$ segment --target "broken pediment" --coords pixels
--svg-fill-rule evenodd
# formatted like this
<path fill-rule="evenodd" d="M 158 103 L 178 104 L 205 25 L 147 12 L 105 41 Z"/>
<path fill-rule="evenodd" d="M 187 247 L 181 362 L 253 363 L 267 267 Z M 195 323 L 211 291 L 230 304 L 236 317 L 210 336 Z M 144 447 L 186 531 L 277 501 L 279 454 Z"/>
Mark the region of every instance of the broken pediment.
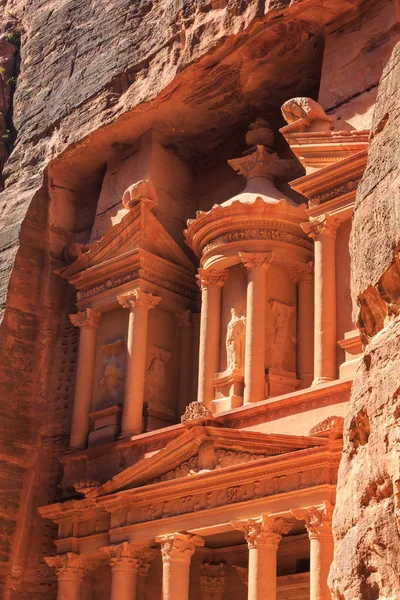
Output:
<path fill-rule="evenodd" d="M 93 499 L 122 491 L 159 483 L 175 479 L 191 477 L 199 473 L 214 471 L 299 451 L 327 444 L 327 440 L 310 437 L 275 434 L 266 434 L 249 431 L 240 431 L 226 428 L 195 426 L 168 444 L 165 448 L 154 455 L 143 459 L 116 476 L 111 480 L 88 493 L 87 497 Z"/>
<path fill-rule="evenodd" d="M 78 291 L 78 300 L 83 300 L 140 278 L 163 287 L 162 282 L 163 278 L 169 282 L 169 289 L 175 285 L 174 291 L 180 294 L 180 288 L 193 295 L 197 293 L 194 279 L 195 267 L 192 262 L 164 228 L 153 213 L 154 204 L 141 197 L 130 209 L 120 222 L 108 229 L 100 239 L 86 246 L 72 263 L 58 270 L 57 273 L 75 286 Z"/>

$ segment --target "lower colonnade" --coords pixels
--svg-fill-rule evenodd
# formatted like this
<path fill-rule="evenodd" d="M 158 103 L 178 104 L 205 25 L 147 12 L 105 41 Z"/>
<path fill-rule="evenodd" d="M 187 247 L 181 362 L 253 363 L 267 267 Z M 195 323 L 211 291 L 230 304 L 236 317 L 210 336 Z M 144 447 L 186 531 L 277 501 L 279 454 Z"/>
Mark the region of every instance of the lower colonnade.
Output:
<path fill-rule="evenodd" d="M 161 554 L 162 564 L 162 590 L 159 595 L 163 600 L 189 600 L 189 595 L 192 557 L 201 549 L 205 551 L 206 537 L 185 531 L 157 536 L 147 544 L 125 541 L 97 548 L 95 552 L 68 552 L 45 558 L 46 563 L 56 569 L 58 582 L 57 600 L 82 600 L 82 592 L 85 581 L 97 569 L 111 567 L 111 583 L 110 600 L 141 600 L 146 597 L 140 593 L 138 582 L 141 577 L 146 577 L 155 558 Z M 296 590 L 297 583 L 304 584 L 306 573 L 284 577 L 277 577 L 277 559 L 278 549 L 283 536 L 287 536 L 300 520 L 308 532 L 310 552 L 309 595 L 310 600 L 330 600 L 331 596 L 327 582 L 329 570 L 333 557 L 333 539 L 331 526 L 332 506 L 328 501 L 321 505 L 297 509 L 283 515 L 264 515 L 230 522 L 230 529 L 243 532 L 248 548 L 248 566 L 231 565 L 247 586 L 247 599 L 252 600 L 275 600 L 281 598 L 304 598 Z M 198 597 L 205 600 L 223 600 L 225 590 L 226 566 L 222 563 L 203 562 L 199 571 Z M 281 581 L 292 590 L 281 596 L 279 592 Z"/>

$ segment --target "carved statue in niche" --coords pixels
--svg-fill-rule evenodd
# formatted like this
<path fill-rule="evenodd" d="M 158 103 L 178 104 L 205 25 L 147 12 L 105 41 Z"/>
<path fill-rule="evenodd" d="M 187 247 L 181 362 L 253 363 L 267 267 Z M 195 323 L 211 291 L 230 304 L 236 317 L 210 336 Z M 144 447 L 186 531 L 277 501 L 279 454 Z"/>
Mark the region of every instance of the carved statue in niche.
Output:
<path fill-rule="evenodd" d="M 244 368 L 244 362 L 246 319 L 244 316 L 239 316 L 238 309 L 234 307 L 231 310 L 231 319 L 227 326 L 226 341 L 227 363 L 227 368 L 231 371 Z"/>
<path fill-rule="evenodd" d="M 146 386 L 147 392 L 146 397 L 146 401 L 150 403 L 162 404 L 167 385 L 166 370 L 166 365 L 171 358 L 172 354 L 167 350 L 152 345 L 151 352 L 150 363 L 146 373 Z"/>
<path fill-rule="evenodd" d="M 102 408 L 103 407 L 111 406 L 122 402 L 125 377 L 125 340 L 118 340 L 116 342 L 102 346 L 103 358 L 103 375 L 99 382 L 100 398 Z"/>
<path fill-rule="evenodd" d="M 270 363 L 270 367 L 281 369 L 285 369 L 285 363 L 295 351 L 296 337 L 293 335 L 291 327 L 291 319 L 294 309 L 293 307 L 271 299 L 270 303 L 273 321 L 272 324 L 272 339 L 269 347 Z"/>

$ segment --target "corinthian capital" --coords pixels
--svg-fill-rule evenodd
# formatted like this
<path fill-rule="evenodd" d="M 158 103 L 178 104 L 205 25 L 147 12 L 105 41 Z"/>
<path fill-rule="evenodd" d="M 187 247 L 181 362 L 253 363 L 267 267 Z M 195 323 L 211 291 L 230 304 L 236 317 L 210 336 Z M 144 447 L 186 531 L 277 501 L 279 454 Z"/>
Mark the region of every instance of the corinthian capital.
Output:
<path fill-rule="evenodd" d="M 139 570 L 142 562 L 147 556 L 146 552 L 148 549 L 144 546 L 135 544 L 128 542 L 121 542 L 123 543 L 108 546 L 101 549 L 104 553 L 108 555 L 111 567 L 126 566 L 130 566 L 135 570 Z"/>
<path fill-rule="evenodd" d="M 149 310 L 155 308 L 156 304 L 157 306 L 161 300 L 161 298 L 153 295 L 142 290 L 137 289 L 133 291 L 123 295 L 117 297 L 119 302 L 122 307 L 130 310 L 134 310 L 139 307 L 144 307 Z"/>
<path fill-rule="evenodd" d="M 206 287 L 214 286 L 221 287 L 223 286 L 228 276 L 228 269 L 220 270 L 214 269 L 206 270 L 202 268 L 199 268 L 196 277 L 200 288 L 203 289 Z"/>
<path fill-rule="evenodd" d="M 239 256 L 247 271 L 257 267 L 263 267 L 267 268 L 271 265 L 273 258 L 273 252 L 261 253 L 255 253 L 239 252 Z"/>
<path fill-rule="evenodd" d="M 300 224 L 302 229 L 308 236 L 314 240 L 318 240 L 321 236 L 326 235 L 335 237 L 339 221 L 328 214 L 324 214 L 317 217 L 311 217 L 309 221 Z"/>
<path fill-rule="evenodd" d="M 67 553 L 43 558 L 48 566 L 56 569 L 57 576 L 60 577 L 66 576 L 78 579 L 83 579 L 86 569 L 82 557 L 77 554 L 70 552 Z"/>
<path fill-rule="evenodd" d="M 249 548 L 253 548 L 259 546 L 270 546 L 277 548 L 282 537 L 282 535 L 289 532 L 291 528 L 291 524 L 283 519 L 278 517 L 274 517 L 264 514 L 257 518 L 239 521 L 231 522 L 231 526 L 235 529 L 243 531 Z"/>
<path fill-rule="evenodd" d="M 70 320 L 72 324 L 76 327 L 91 327 L 98 328 L 100 321 L 100 313 L 91 308 L 86 309 L 78 312 L 79 313 L 69 315 Z"/>
<path fill-rule="evenodd" d="M 317 537 L 332 537 L 332 518 L 333 506 L 328 502 L 326 502 L 318 507 L 313 506 L 303 509 L 296 509 L 291 511 L 294 517 L 298 520 L 305 521 L 305 525 L 310 539 Z"/>
<path fill-rule="evenodd" d="M 196 546 L 204 546 L 204 540 L 199 536 L 189 534 L 175 533 L 168 535 L 160 536 L 155 539 L 161 544 L 161 553 L 163 562 L 181 562 L 190 563 L 191 558 L 194 553 Z"/>

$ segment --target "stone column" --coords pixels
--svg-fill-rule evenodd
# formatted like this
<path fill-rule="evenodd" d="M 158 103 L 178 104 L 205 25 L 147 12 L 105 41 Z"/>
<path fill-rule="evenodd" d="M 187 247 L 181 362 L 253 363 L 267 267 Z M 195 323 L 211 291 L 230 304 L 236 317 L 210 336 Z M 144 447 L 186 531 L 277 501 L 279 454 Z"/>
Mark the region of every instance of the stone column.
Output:
<path fill-rule="evenodd" d="M 332 531 L 332 514 L 333 508 L 331 504 L 327 502 L 320 506 L 297 510 L 293 510 L 292 513 L 298 520 L 304 520 L 309 535 L 310 543 L 310 600 L 331 600 L 331 594 L 328 585 L 328 577 L 331 564 L 333 560 L 334 546 Z"/>
<path fill-rule="evenodd" d="M 208 562 L 202 564 L 201 569 L 200 583 L 201 595 L 202 600 L 223 600 L 224 596 L 225 580 L 224 563 L 206 563 Z"/>
<path fill-rule="evenodd" d="M 278 546 L 283 534 L 288 533 L 291 528 L 291 524 L 283 519 L 278 517 L 272 517 L 267 515 L 263 515 L 258 518 L 234 522 L 230 523 L 234 528 L 243 531 L 249 548 L 248 585 L 248 600 L 276 600 L 277 592 L 277 552 Z"/>
<path fill-rule="evenodd" d="M 297 332 L 297 371 L 298 377 L 302 382 L 301 387 L 305 388 L 311 386 L 314 376 L 314 288 L 313 263 L 308 263 L 302 271 L 298 273 L 297 280 L 297 303 L 298 309 Z"/>
<path fill-rule="evenodd" d="M 191 558 L 194 553 L 196 546 L 204 546 L 204 540 L 198 536 L 187 534 L 176 533 L 169 535 L 161 536 L 155 539 L 161 544 L 161 550 L 163 566 L 162 600 L 189 600 L 189 584 L 190 566 Z"/>
<path fill-rule="evenodd" d="M 175 315 L 177 319 L 180 332 L 180 351 L 179 376 L 178 410 L 177 411 L 179 417 L 184 414 L 186 406 L 193 400 L 191 387 L 192 381 L 193 354 L 194 346 L 193 333 L 192 314 L 190 310 L 186 310 Z"/>
<path fill-rule="evenodd" d="M 129 310 L 129 318 L 127 340 L 127 365 L 125 387 L 125 394 L 122 419 L 122 437 L 128 437 L 142 432 L 143 407 L 147 341 L 148 321 L 148 314 L 162 299 L 138 289 L 117 298 L 121 306 Z"/>
<path fill-rule="evenodd" d="M 89 415 L 92 401 L 94 373 L 96 354 L 97 331 L 100 321 L 100 313 L 90 308 L 88 308 L 75 314 L 70 315 L 70 319 L 73 325 L 80 328 L 79 344 L 75 390 L 72 420 L 70 438 L 70 447 L 74 449 L 86 448 L 90 422 Z"/>
<path fill-rule="evenodd" d="M 45 558 L 46 563 L 51 567 L 55 568 L 57 573 L 58 586 L 57 589 L 57 600 L 80 600 L 81 598 L 82 586 L 86 570 L 85 570 L 82 558 L 77 554 L 69 552 L 68 553 Z"/>
<path fill-rule="evenodd" d="M 266 301 L 266 271 L 272 260 L 272 253 L 238 253 L 247 271 L 247 297 L 246 328 L 244 390 L 244 404 L 260 401 L 265 398 L 265 323 Z"/>
<path fill-rule="evenodd" d="M 145 551 L 143 547 L 127 542 L 103 548 L 102 549 L 108 556 L 110 561 L 112 574 L 111 591 L 110 600 L 135 600 L 137 596 L 137 582 L 138 574 Z"/>
<path fill-rule="evenodd" d="M 192 381 L 191 394 L 192 398 L 197 399 L 198 387 L 199 358 L 200 332 L 200 323 L 201 313 L 192 313 L 193 335 L 193 354 L 192 375 L 193 373 Z"/>
<path fill-rule="evenodd" d="M 221 327 L 221 291 L 228 275 L 228 270 L 213 270 L 207 271 L 200 268 L 198 278 L 202 294 L 202 300 L 200 330 L 199 359 L 198 401 L 203 403 L 207 408 L 210 408 L 211 402 L 214 398 L 214 392 L 213 381 L 215 373 L 219 371 L 219 358 Z"/>
<path fill-rule="evenodd" d="M 315 303 L 314 310 L 314 377 L 313 386 L 337 379 L 336 366 L 337 337 L 336 332 L 336 232 L 337 221 L 328 215 L 323 215 L 313 218 L 308 222 L 300 224 L 302 228 L 315 242 L 315 273 L 314 296 Z"/>

